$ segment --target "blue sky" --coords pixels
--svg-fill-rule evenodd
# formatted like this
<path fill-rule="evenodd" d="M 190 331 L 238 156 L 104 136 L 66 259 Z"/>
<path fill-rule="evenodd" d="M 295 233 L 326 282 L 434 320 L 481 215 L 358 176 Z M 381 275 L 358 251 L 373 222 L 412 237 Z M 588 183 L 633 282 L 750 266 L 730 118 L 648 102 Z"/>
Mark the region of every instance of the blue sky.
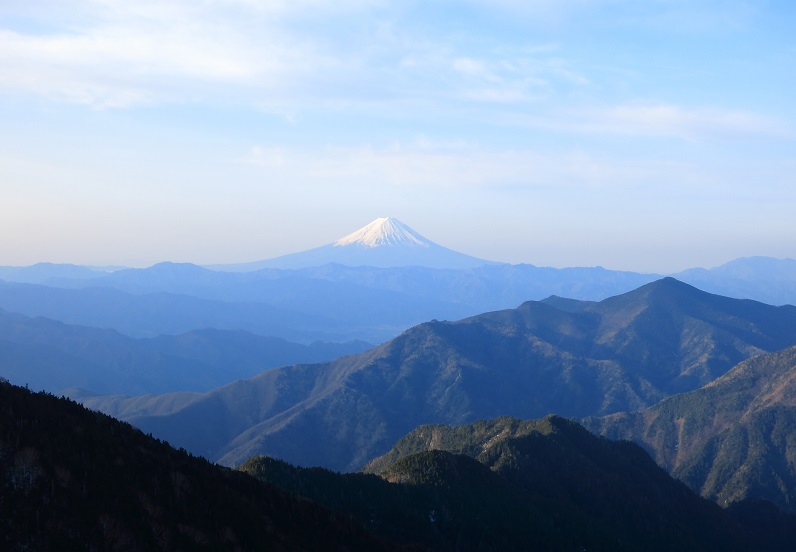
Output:
<path fill-rule="evenodd" d="M 24 265 L 42 261 L 145 266 L 165 260 L 210 264 L 256 260 L 323 245 L 381 216 L 394 216 L 441 245 L 488 259 L 554 266 L 591 266 L 665 273 L 755 255 L 796 258 L 796 18 L 796 4 L 788 1 L 581 0 L 339 1 L 175 0 L 13 0 L 0 4 L 0 265 Z"/>

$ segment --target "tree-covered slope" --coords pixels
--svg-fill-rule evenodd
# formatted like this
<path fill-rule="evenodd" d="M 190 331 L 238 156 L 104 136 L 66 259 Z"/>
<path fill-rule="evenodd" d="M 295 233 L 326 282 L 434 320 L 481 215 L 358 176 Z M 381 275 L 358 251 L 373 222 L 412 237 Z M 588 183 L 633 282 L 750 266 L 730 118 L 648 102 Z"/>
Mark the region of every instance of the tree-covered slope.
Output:
<path fill-rule="evenodd" d="M 0 382 L 0 549 L 12 551 L 119 550 L 139 551 L 203 550 L 348 551 L 393 550 L 397 549 L 365 531 L 357 522 L 255 480 L 242 473 L 224 469 L 177 450 L 103 414 L 92 412 L 70 401 Z"/>
<path fill-rule="evenodd" d="M 252 458 L 239 469 L 339 511 L 349 512 L 383 535 L 444 550 L 476 551 L 581 550 L 627 551 L 636 550 L 751 550 L 776 550 L 783 540 L 760 541 L 756 528 L 743 525 L 716 505 L 700 498 L 665 473 L 636 445 L 597 438 L 576 424 L 555 416 L 539 420 L 495 419 L 454 427 L 437 425 L 420 427 L 399 441 L 389 453 L 369 464 L 365 471 L 379 473 L 381 480 L 369 474 L 338 474 L 320 469 L 296 468 L 266 457 Z M 770 529 L 788 531 L 776 509 L 766 517 Z"/>
<path fill-rule="evenodd" d="M 320 465 L 340 470 L 356 470 L 374 456 L 384 453 L 398 438 L 419 425 L 430 423 L 461 423 L 503 415 L 530 418 L 553 414 L 580 417 L 641 409 L 675 393 L 696 389 L 721 375 L 738 362 L 755 355 L 796 344 L 796 307 L 777 307 L 711 295 L 671 279 L 663 279 L 621 296 L 575 308 L 570 301 L 563 310 L 545 302 L 529 302 L 516 309 L 488 313 L 456 322 L 434 321 L 416 326 L 391 341 L 362 354 L 322 364 L 285 367 L 180 402 L 167 395 L 142 404 L 140 400 L 117 401 L 112 404 L 88 401 L 185 448 L 232 466 L 254 455 L 269 454 L 300 465 Z"/>
<path fill-rule="evenodd" d="M 748 498 L 767 499 L 790 511 L 796 511 L 796 346 L 781 351 L 758 356 L 740 364 L 719 379 L 696 391 L 671 397 L 652 407 L 637 413 L 621 413 L 601 418 L 584 420 L 588 428 L 610 437 L 629 439 L 639 443 L 649 450 L 657 462 L 702 495 L 723 505 Z"/>

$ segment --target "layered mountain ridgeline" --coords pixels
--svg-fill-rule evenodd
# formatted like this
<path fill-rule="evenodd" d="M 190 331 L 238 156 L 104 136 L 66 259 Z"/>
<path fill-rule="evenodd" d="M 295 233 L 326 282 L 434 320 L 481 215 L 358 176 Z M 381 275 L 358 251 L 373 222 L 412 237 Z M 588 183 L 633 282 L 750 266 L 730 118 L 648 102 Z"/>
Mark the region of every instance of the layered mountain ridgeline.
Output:
<path fill-rule="evenodd" d="M 51 267 L 53 278 L 44 278 L 45 269 L 35 270 L 35 280 L 48 285 L 0 283 L 0 308 L 30 316 L 43 316 L 69 323 L 114 329 L 135 337 L 150 337 L 205 328 L 238 329 L 300 342 L 365 340 L 374 343 L 390 340 L 408 327 L 432 319 L 458 319 L 487 311 L 516 307 L 524 301 L 556 295 L 585 300 L 600 300 L 631 290 L 659 278 L 654 275 L 606 270 L 598 267 L 557 269 L 524 265 L 493 264 L 467 269 L 436 269 L 418 266 L 385 268 L 355 267 L 333 264 L 296 270 L 269 269 L 244 273 L 219 272 L 188 264 L 162 263 L 146 269 L 124 269 L 109 273 L 88 270 L 70 279 L 71 271 Z M 765 285 L 743 279 L 744 286 L 730 288 L 711 286 L 714 270 L 683 272 L 683 279 L 705 273 L 709 276 L 696 280 L 700 287 L 712 291 L 727 289 L 726 295 L 762 299 L 774 304 L 796 302 L 796 283 L 786 273 L 781 281 L 766 281 Z M 8 274 L 25 280 L 26 273 L 21 269 Z"/>
<path fill-rule="evenodd" d="M 76 395 L 76 387 L 96 393 L 134 395 L 183 391 L 207 391 L 234 380 L 250 377 L 267 369 L 292 363 L 317 362 L 363 351 L 370 347 L 365 342 L 296 344 L 278 338 L 258 336 L 247 332 L 210 329 L 198 330 L 175 336 L 164 336 L 148 339 L 134 339 L 113 331 L 70 325 L 43 318 L 30 318 L 0 310 L 0 375 L 15 384 L 28 386 L 33 389 Z"/>
<path fill-rule="evenodd" d="M 440 551 L 609 550 L 613 551 L 650 550 L 776 550 L 796 536 L 791 519 L 773 510 L 759 523 L 744 524 L 715 504 L 700 498 L 665 473 L 635 444 L 599 439 L 574 423 L 554 416 L 539 420 L 495 419 L 458 427 L 424 426 L 402 438 L 388 454 L 370 463 L 365 470 L 380 474 L 380 479 L 368 474 L 338 474 L 323 469 L 297 468 L 267 457 L 252 458 L 238 469 L 284 489 L 312 499 L 336 511 L 351 514 L 379 534 L 406 543 L 418 543 Z M 765 520 L 770 536 L 759 530 Z"/>
<path fill-rule="evenodd" d="M 144 269 L 124 269 L 109 273 L 96 273 L 94 278 L 76 278 L 58 277 L 30 282 L 25 278 L 6 280 L 7 284 L 23 284 L 11 288 L 13 292 L 0 296 L 4 302 L 16 300 L 21 309 L 35 293 L 52 293 L 51 289 L 110 289 L 138 296 L 156 293 L 185 295 L 206 300 L 239 303 L 263 303 L 286 309 L 317 314 L 331 311 L 337 298 L 324 296 L 333 284 L 339 296 L 363 301 L 378 299 L 375 291 L 386 293 L 384 306 L 394 306 L 389 299 L 397 294 L 405 301 L 424 299 L 437 306 L 465 305 L 482 311 L 515 306 L 529 299 L 539 299 L 552 295 L 561 295 L 578 299 L 601 299 L 627 291 L 660 278 L 656 275 L 609 270 L 599 267 L 565 268 L 561 269 L 528 265 L 493 264 L 467 269 L 438 269 L 420 266 L 390 267 L 350 266 L 334 263 L 300 269 L 267 269 L 243 273 L 214 271 L 191 264 L 163 262 Z M 52 294 L 50 302 L 58 298 Z"/>
<path fill-rule="evenodd" d="M 145 269 L 126 269 L 115 267 L 112 271 L 72 265 L 56 265 L 44 263 L 27 267 L 0 267 L 0 281 L 43 285 L 55 288 L 111 288 L 138 296 L 154 293 L 180 294 L 208 300 L 247 304 L 253 301 L 281 307 L 283 316 L 299 316 L 294 310 L 298 304 L 305 316 L 330 312 L 321 293 L 307 295 L 312 300 L 302 301 L 301 294 L 331 283 L 340 287 L 336 294 L 354 299 L 365 293 L 360 288 L 398 293 L 405 301 L 425 299 L 440 309 L 428 317 L 445 318 L 456 316 L 443 309 L 462 304 L 475 310 L 470 313 L 513 307 L 528 299 L 540 299 L 552 295 L 588 300 L 598 300 L 629 291 L 661 277 L 657 275 L 604 269 L 600 267 L 557 268 L 493 263 L 464 269 L 442 269 L 419 265 L 376 268 L 372 266 L 350 266 L 345 263 L 325 261 L 302 269 L 267 269 L 243 273 L 220 272 L 185 263 L 161 263 Z M 736 298 L 748 298 L 775 305 L 796 304 L 796 260 L 752 257 L 732 261 L 712 269 L 692 268 L 672 276 L 709 292 Z M 42 308 L 48 301 L 36 303 L 23 297 L 27 292 L 50 293 L 36 286 L 32 288 L 15 287 L 11 297 L 0 295 L 3 301 L 15 300 L 0 306 L 10 310 Z M 80 316 L 80 312 L 65 312 L 75 295 L 60 300 L 63 304 L 60 310 L 67 316 Z M 58 309 L 53 304 L 51 312 L 39 314 L 71 322 L 87 324 L 86 320 L 66 320 L 54 316 Z M 222 307 L 211 303 L 202 305 L 202 310 L 209 313 Z M 123 298 L 110 296 L 104 299 L 117 301 L 116 307 L 125 306 Z M 86 297 L 83 309 L 92 307 L 92 297 Z M 388 294 L 383 305 L 392 305 Z M 194 327 L 183 327 L 176 331 L 186 331 Z M 147 330 L 133 327 L 136 332 Z"/>
<path fill-rule="evenodd" d="M 347 551 L 396 550 L 400 549 L 370 534 L 356 521 L 262 483 L 242 473 L 221 468 L 173 448 L 107 416 L 87 410 L 74 403 L 0 382 L 0 549 L 9 551 L 116 550 L 142 551 L 159 550 L 265 550 L 288 551 L 332 550 Z"/>
<path fill-rule="evenodd" d="M 239 329 L 296 341 L 361 339 L 373 342 L 386 341 L 411 326 L 431 319 L 457 319 L 492 310 L 515 307 L 528 299 L 541 299 L 553 294 L 585 299 L 599 299 L 622 293 L 654 280 L 654 276 L 590 268 L 557 269 L 518 265 L 490 265 L 463 271 L 414 267 L 381 268 L 332 265 L 296 270 L 265 270 L 249 273 L 220 273 L 189 264 L 162 263 L 146 269 L 129 269 L 97 274 L 96 278 L 49 279 L 46 285 L 0 282 L 0 308 L 30 316 L 43 316 L 69 323 L 114 329 L 135 337 L 150 337 L 204 328 Z"/>
<path fill-rule="evenodd" d="M 724 505 L 751 497 L 772 501 L 785 510 L 796 512 L 796 346 L 782 351 L 758 356 L 742 363 L 717 380 L 698 390 L 669 398 L 639 413 L 624 413 L 583 421 L 591 430 L 610 437 L 633 440 L 648 449 L 658 463 L 703 496 Z"/>
<path fill-rule="evenodd" d="M 187 263 L 161 263 L 145 269 L 127 269 L 120 267 L 86 267 L 45 263 L 26 267 L 0 267 L 0 279 L 18 284 L 0 283 L 0 308 L 30 316 L 43 316 L 69 323 L 113 329 L 137 337 L 175 334 L 201 328 L 236 329 L 303 342 L 364 340 L 375 343 L 391 339 L 410 326 L 432 319 L 457 319 L 487 311 L 511 308 L 529 299 L 537 300 L 554 295 L 586 300 L 602 300 L 658 279 L 658 275 L 609 270 L 600 267 L 563 269 L 495 263 L 456 252 L 432 242 L 394 218 L 381 218 L 350 234 L 319 248 L 264 261 L 215 267 L 211 270 Z M 759 257 L 737 260 L 713 269 L 691 269 L 678 274 L 678 278 L 708 291 L 780 305 L 796 302 L 796 260 Z"/>
<path fill-rule="evenodd" d="M 357 470 L 372 457 L 385 452 L 400 436 L 425 423 L 463 423 L 504 414 L 529 419 L 552 413 L 580 417 L 641 409 L 675 393 L 693 390 L 715 379 L 743 359 L 796 344 L 796 307 L 778 307 L 710 295 L 672 279 L 664 279 L 598 303 L 579 303 L 571 301 L 529 302 L 516 309 L 489 313 L 457 322 L 433 322 L 422 324 L 369 352 L 324 364 L 284 367 L 180 402 L 169 396 L 140 400 L 87 399 L 85 403 L 127 420 L 148 431 L 206 457 L 233 466 L 254 455 L 267 454 L 301 465 L 320 465 L 339 470 Z"/>
<path fill-rule="evenodd" d="M 408 327 L 436 316 L 462 317 L 474 313 L 469 307 L 422 299 L 386 290 L 377 290 L 362 286 L 289 275 L 276 279 L 264 275 L 252 281 L 244 275 L 216 273 L 196 267 L 198 271 L 220 276 L 210 279 L 208 284 L 189 267 L 168 264 L 143 270 L 120 271 L 96 281 L 74 280 L 75 289 L 38 285 L 0 282 L 0 308 L 29 316 L 42 316 L 67 323 L 116 330 L 134 337 L 153 337 L 163 334 L 177 334 L 196 329 L 210 328 L 248 331 L 259 335 L 274 336 L 298 342 L 364 340 L 376 343 L 393 337 Z"/>
<path fill-rule="evenodd" d="M 0 266 L 0 279 L 10 282 L 39 283 L 45 283 L 55 280 L 73 280 L 98 278 L 125 267 L 112 266 L 102 267 L 86 266 L 71 264 L 59 264 L 47 262 L 26 266 Z"/>

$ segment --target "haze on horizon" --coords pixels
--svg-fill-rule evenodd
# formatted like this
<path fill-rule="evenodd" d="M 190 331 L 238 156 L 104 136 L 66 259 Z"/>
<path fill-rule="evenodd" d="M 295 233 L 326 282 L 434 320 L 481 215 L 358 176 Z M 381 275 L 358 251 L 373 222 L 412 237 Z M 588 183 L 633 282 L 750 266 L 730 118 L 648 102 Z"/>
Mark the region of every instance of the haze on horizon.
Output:
<path fill-rule="evenodd" d="M 696 266 L 712 267 L 742 256 L 796 257 L 796 101 L 796 5 L 787 2 L 578 0 L 384 2 L 379 0 L 297 1 L 79 0 L 33 0 L 0 4 L 0 265 L 26 265 L 44 261 L 99 265 L 147 266 L 164 260 L 209 264 L 253 261 L 309 249 L 336 240 L 379 217 L 394 216 L 437 244 L 480 258 L 544 266 L 589 266 L 666 273 Z"/>

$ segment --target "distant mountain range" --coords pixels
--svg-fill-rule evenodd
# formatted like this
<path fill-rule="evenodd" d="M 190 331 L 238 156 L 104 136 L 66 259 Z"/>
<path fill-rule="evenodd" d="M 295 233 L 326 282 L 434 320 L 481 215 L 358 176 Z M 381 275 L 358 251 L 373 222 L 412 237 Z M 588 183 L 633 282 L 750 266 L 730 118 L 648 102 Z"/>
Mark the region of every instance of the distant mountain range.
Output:
<path fill-rule="evenodd" d="M 247 332 L 215 329 L 194 330 L 180 335 L 167 335 L 145 339 L 134 339 L 114 331 L 70 325 L 44 318 L 31 318 L 0 310 L 0 375 L 13 383 L 73 396 L 120 394 L 135 395 L 207 391 L 238 379 L 249 378 L 270 368 L 300 362 L 322 362 L 371 348 L 366 342 L 297 344 L 273 337 L 258 336 Z"/>
<path fill-rule="evenodd" d="M 67 323 L 102 328 L 111 328 L 134 337 L 152 337 L 207 328 L 238 330 L 300 342 L 361 340 L 377 343 L 391 339 L 407 328 L 431 319 L 454 320 L 488 311 L 513 308 L 527 300 L 540 300 L 552 295 L 585 300 L 599 300 L 626 292 L 654 280 L 654 276 L 592 268 L 551 269 L 522 265 L 490 265 L 464 270 L 447 270 L 418 267 L 380 268 L 334 265 L 298 270 L 264 270 L 248 273 L 215 272 L 192 265 L 165 263 L 146 269 L 126 269 L 89 278 L 49 281 L 48 285 L 0 282 L 0 308 L 30 316 L 43 316 Z M 795 284 L 785 282 L 762 286 L 759 295 L 786 295 L 786 291 L 776 291 Z"/>
<path fill-rule="evenodd" d="M 134 337 L 151 337 L 208 328 L 239 330 L 300 342 L 361 340 L 376 343 L 388 340 L 410 327 L 429 320 L 455 320 L 485 312 L 515 307 L 528 300 L 539 300 L 552 296 L 598 301 L 660 279 L 660 275 L 608 270 L 599 267 L 562 269 L 496 263 L 456 253 L 432 242 L 394 218 L 382 218 L 326 246 L 266 261 L 214 267 L 215 271 L 190 264 L 161 263 L 145 269 L 42 264 L 25 267 L 0 267 L 0 308 L 29 316 L 42 316 L 72 324 L 113 329 Z M 691 269 L 675 276 L 704 290 L 732 297 L 753 299 L 775 305 L 796 304 L 796 261 L 765 258 L 739 259 L 716 269 Z"/>
<path fill-rule="evenodd" d="M 190 331 L 210 328 L 232 330 L 243 330 L 263 336 L 270 336 L 306 343 L 320 340 L 345 342 L 351 334 L 360 336 L 369 332 L 353 332 L 336 319 L 329 319 L 320 314 L 314 315 L 255 301 L 232 301 L 199 297 L 186 294 L 161 291 L 135 293 L 121 290 L 108 283 L 73 289 L 32 284 L 10 283 L 0 282 L 0 308 L 31 317 L 44 317 L 66 323 L 104 329 L 112 329 L 133 337 L 156 337 L 163 334 L 176 335 Z"/>
<path fill-rule="evenodd" d="M 268 269 L 249 273 L 214 272 L 194 265 L 163 263 L 146 269 L 125 269 L 93 279 L 63 280 L 49 285 L 0 282 L 0 308 L 30 316 L 43 316 L 68 323 L 114 329 L 135 337 L 151 337 L 205 328 L 238 329 L 300 342 L 361 340 L 373 342 L 387 341 L 407 328 L 432 319 L 454 320 L 492 310 L 515 307 L 529 299 L 541 299 L 553 294 L 577 298 L 600 299 L 633 289 L 650 281 L 650 276 L 596 269 L 546 269 L 523 265 L 492 265 L 466 270 L 445 270 L 416 267 L 393 268 L 349 267 L 334 265 L 294 271 Z"/>
<path fill-rule="evenodd" d="M 675 275 L 678 279 L 710 292 L 732 297 L 753 299 L 770 304 L 781 305 L 787 304 L 796 305 L 796 259 L 778 259 L 767 257 L 750 257 L 732 261 L 718 267 L 708 270 L 700 268 L 691 269 Z"/>
<path fill-rule="evenodd" d="M 127 267 L 96 267 L 68 264 L 59 264 L 43 262 L 34 265 L 21 267 L 11 266 L 0 266 L 0 280 L 11 282 L 32 283 L 37 284 L 60 280 L 93 279 Z"/>
<path fill-rule="evenodd" d="M 320 465 L 340 470 L 357 469 L 374 456 L 382 453 L 399 437 L 419 425 L 429 423 L 463 423 L 499 415 L 531 418 L 553 413 L 577 418 L 646 408 L 671 395 L 697 389 L 727 372 L 735 364 L 758 354 L 796 345 L 796 306 L 776 307 L 709 294 L 667 277 L 631 292 L 596 303 L 570 301 L 528 302 L 516 309 L 488 313 L 457 322 L 428 322 L 415 327 L 391 341 L 366 352 L 324 364 L 282 367 L 177 403 L 170 395 L 146 399 L 88 398 L 85 403 L 204 456 L 233 466 L 256 454 L 270 454 L 301 465 Z"/>

